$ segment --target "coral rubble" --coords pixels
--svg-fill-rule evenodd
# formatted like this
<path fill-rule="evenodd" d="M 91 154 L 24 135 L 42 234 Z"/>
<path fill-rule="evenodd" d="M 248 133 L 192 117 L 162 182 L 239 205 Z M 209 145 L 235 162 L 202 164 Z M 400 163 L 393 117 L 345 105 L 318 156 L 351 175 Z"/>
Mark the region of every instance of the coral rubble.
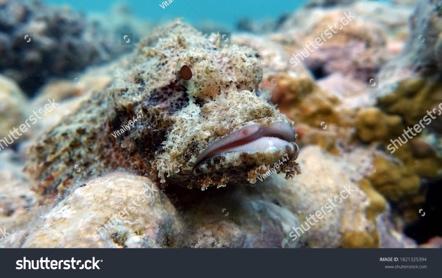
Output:
<path fill-rule="evenodd" d="M 121 43 L 115 40 L 110 33 L 98 25 L 91 22 L 78 13 L 66 8 L 56 8 L 48 7 L 38 1 L 12 0 L 5 0 L 0 2 L 0 58 L 0 72 L 16 81 L 27 94 L 34 95 L 39 87 L 51 78 L 63 76 L 82 70 L 89 65 L 106 61 L 124 50 Z"/>

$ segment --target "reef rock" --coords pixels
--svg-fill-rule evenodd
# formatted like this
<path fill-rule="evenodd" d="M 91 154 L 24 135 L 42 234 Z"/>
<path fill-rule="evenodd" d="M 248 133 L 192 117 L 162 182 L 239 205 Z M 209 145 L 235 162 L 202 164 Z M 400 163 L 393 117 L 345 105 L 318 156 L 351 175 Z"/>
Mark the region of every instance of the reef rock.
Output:
<path fill-rule="evenodd" d="M 385 75 L 395 73 L 391 78 L 399 78 L 404 79 L 408 74 L 413 73 L 423 76 L 439 76 L 442 63 L 442 41 L 440 37 L 442 30 L 441 24 L 442 18 L 440 11 L 441 1 L 424 0 L 419 2 L 410 20 L 410 25 L 411 33 L 402 55 L 392 62 L 389 66 L 385 68 Z M 395 72 L 394 69 L 398 69 L 403 68 L 403 75 L 399 74 L 402 72 Z"/>
<path fill-rule="evenodd" d="M 22 122 L 25 116 L 26 112 L 27 99 L 22 92 L 13 81 L 5 77 L 0 75 L 0 145 L 0 151 L 7 148 L 14 143 L 15 138 L 9 135 L 13 128 L 18 128 Z"/>
<path fill-rule="evenodd" d="M 90 16 L 91 21 L 102 26 L 105 30 L 122 49 L 127 50 L 132 50 L 139 42 L 141 38 L 149 34 L 153 30 L 153 25 L 147 21 L 138 17 L 134 13 L 129 6 L 123 3 L 117 2 L 115 3 L 108 12 L 92 14 Z"/>
<path fill-rule="evenodd" d="M 120 172 L 111 173 L 91 180 L 69 192 L 66 197 L 51 205 L 30 222 L 32 226 L 12 234 L 6 246 L 41 247 L 189 247 L 197 248 L 220 247 L 242 248 L 261 247 L 271 248 L 280 247 L 373 247 L 377 246 L 390 247 L 408 243 L 413 244 L 406 237 L 400 238 L 384 212 L 386 208 L 385 199 L 365 185 L 357 184 L 366 175 L 362 170 L 365 162 L 358 161 L 362 153 L 340 158 L 327 154 L 316 147 L 305 147 L 300 154 L 301 165 L 305 172 L 288 181 L 281 175 L 272 175 L 276 170 L 260 178 L 264 181 L 252 186 L 241 184 L 220 189 L 210 188 L 205 191 L 188 190 L 182 187 L 167 187 L 163 192 L 148 178 Z"/>
<path fill-rule="evenodd" d="M 7 245 L 8 242 L 15 240 L 14 234 L 18 231 L 22 231 L 33 217 L 37 204 L 38 196 L 31 189 L 31 184 L 27 177 L 22 173 L 20 165 L 20 158 L 10 150 L 0 151 L 0 236 L 0 246 Z"/>
<path fill-rule="evenodd" d="M 108 60 L 113 56 L 125 50 L 120 42 L 115 40 L 108 32 L 87 20 L 84 16 L 66 8 L 50 8 L 37 1 L 13 0 L 2 0 L 0 4 L 0 58 L 0 72 L 5 75 L 15 80 L 28 95 L 34 95 L 37 89 L 50 78 L 64 76 L 72 72 L 83 70 L 86 66 Z"/>
<path fill-rule="evenodd" d="M 400 116 L 405 127 L 401 136 L 391 136 L 389 150 L 395 144 L 394 154 L 402 160 L 421 176 L 434 178 L 441 175 L 441 166 L 442 153 L 438 151 L 440 147 L 440 141 L 436 139 L 442 131 L 442 125 L 440 119 L 442 112 L 442 87 L 440 79 L 441 66 L 439 49 L 442 18 L 440 11 L 442 2 L 425 0 L 419 2 L 410 20 L 411 33 L 403 53 L 383 67 L 378 77 L 379 87 L 377 91 L 377 106 L 387 114 Z M 421 167 L 423 165 L 431 167 Z"/>
<path fill-rule="evenodd" d="M 378 92 L 379 102 L 382 107 L 389 112 L 403 115 L 409 125 L 424 115 L 427 110 L 431 109 L 436 105 L 442 102 L 442 92 L 440 84 L 440 76 L 442 61 L 442 41 L 440 37 L 442 30 L 441 24 L 442 20 L 442 16 L 440 12 L 441 1 L 435 1 L 425 0 L 419 2 L 410 20 L 411 33 L 404 50 L 400 56 L 390 62 L 384 67 L 379 75 L 379 79 L 380 87 Z M 414 114 L 409 115 L 410 112 Z"/>
<path fill-rule="evenodd" d="M 407 35 L 406 20 L 411 12 L 410 6 L 393 6 L 386 2 L 379 3 L 364 1 L 352 1 L 344 6 L 336 5 L 326 9 L 322 7 L 308 6 L 295 12 L 286 19 L 278 31 L 285 37 L 284 45 L 290 52 L 290 60 L 292 64 L 305 64 L 317 79 L 321 80 L 331 75 L 341 74 L 347 79 L 346 83 L 355 83 L 355 80 L 363 83 L 370 87 L 377 86 L 376 76 L 382 66 L 402 49 L 404 39 Z"/>
<path fill-rule="evenodd" d="M 183 217 L 187 228 L 183 238 L 185 239 L 184 246 L 188 247 L 207 248 L 212 247 L 223 248 L 227 247 L 232 248 L 291 248 L 301 246 L 298 241 L 289 240 L 288 235 L 293 227 L 300 226 L 296 213 L 280 203 L 281 195 L 275 192 L 269 192 L 268 187 L 274 186 L 271 182 L 258 184 L 252 187 L 246 185 L 242 185 L 204 192 L 182 192 L 172 195 Z"/>
<path fill-rule="evenodd" d="M 33 88 L 39 87 L 40 95 L 33 100 L 31 109 L 42 107 L 49 98 L 60 104 L 56 109 L 44 115 L 30 141 L 18 146 L 19 153 L 29 144 L 25 169 L 29 179 L 9 167 L 4 175 L 8 185 L 0 188 L 0 207 L 5 212 L 0 220 L 10 233 L 1 246 L 14 247 L 255 247 L 417 247 L 404 233 L 418 218 L 417 212 L 423 205 L 442 174 L 441 122 L 433 118 L 428 128 L 393 151 L 389 148 L 391 141 L 401 136 L 406 127 L 417 124 L 429 109 L 442 102 L 439 53 L 439 1 L 426 0 L 419 4 L 411 20 L 411 32 L 406 28 L 405 19 L 412 11 L 409 5 L 399 5 L 393 10 L 391 4 L 347 1 L 317 1 L 272 24 L 271 33 L 259 34 L 205 35 L 178 20 L 155 30 L 128 56 L 80 75 L 68 74 L 87 65 L 58 66 L 59 71 L 46 71 Z M 42 41 L 51 40 L 43 30 L 58 20 L 72 23 L 61 42 L 70 43 L 73 36 L 84 41 L 92 32 L 87 23 L 76 25 L 77 17 L 65 11 L 57 18 L 53 13 L 35 27 L 33 22 L 40 4 L 23 4 L 0 0 L 0 53 L 7 53 L 1 42 L 29 34 L 30 41 L 17 49 L 34 46 L 33 55 L 43 55 Z M 31 21 L 6 30 L 2 10 L 25 10 Z M 11 92 L 20 90 L 5 82 L 5 99 L 26 98 Z M 92 51 L 95 45 L 88 45 L 94 63 L 106 60 L 114 51 L 108 50 L 103 57 Z M 9 70 L 8 75 L 21 82 L 34 74 L 23 71 L 24 79 Z M 10 104 L 11 110 L 26 116 L 21 104 Z M 52 76 L 64 78 L 46 82 Z M 427 246 L 439 244 L 437 238 Z M 60 59 L 64 55 L 56 52 L 55 58 Z M 39 209 L 34 208 L 37 202 L 43 206 Z M 128 32 L 124 25 L 119 32 Z M 405 45 L 404 37 L 411 36 Z M 10 22 L 21 22 L 18 17 Z"/>
<path fill-rule="evenodd" d="M 47 214 L 42 215 L 42 220 L 33 227 L 29 227 L 29 234 L 21 247 L 106 247 L 126 247 L 133 248 L 148 247 L 152 248 L 173 246 L 179 238 L 177 234 L 180 230 L 180 223 L 175 210 L 163 193 L 157 189 L 155 184 L 147 178 L 121 173 L 114 173 L 87 182 L 49 210 Z"/>
<path fill-rule="evenodd" d="M 292 230 L 290 235 L 292 240 L 298 240 L 311 247 L 373 247 L 379 245 L 375 221 L 377 213 L 382 212 L 383 208 L 370 215 L 370 212 L 374 206 L 378 206 L 375 202 L 371 203 L 371 201 L 357 183 L 358 172 L 362 167 L 351 170 L 346 167 L 348 161 L 327 154 L 316 146 L 309 146 L 301 150 L 299 158 L 302 173 L 288 182 L 289 186 L 283 186 L 277 187 L 284 201 L 279 201 L 282 205 L 295 212 L 303 219 L 300 226 Z"/>
<path fill-rule="evenodd" d="M 334 6 L 347 5 L 356 2 L 356 0 L 309 0 L 307 6 L 310 7 L 329 7 Z"/>

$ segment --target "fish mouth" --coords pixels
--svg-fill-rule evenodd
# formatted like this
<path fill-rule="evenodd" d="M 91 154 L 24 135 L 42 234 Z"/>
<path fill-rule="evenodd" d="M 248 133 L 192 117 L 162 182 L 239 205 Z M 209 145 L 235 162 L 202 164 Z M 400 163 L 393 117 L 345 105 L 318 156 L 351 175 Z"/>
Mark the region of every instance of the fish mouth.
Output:
<path fill-rule="evenodd" d="M 195 165 L 197 166 L 202 162 L 216 156 L 224 154 L 236 152 L 239 153 L 265 153 L 279 151 L 285 151 L 297 153 L 299 149 L 295 143 L 295 130 L 288 122 L 276 122 L 266 126 L 259 124 L 250 124 L 235 131 L 224 137 L 211 142 L 207 148 L 198 156 Z"/>

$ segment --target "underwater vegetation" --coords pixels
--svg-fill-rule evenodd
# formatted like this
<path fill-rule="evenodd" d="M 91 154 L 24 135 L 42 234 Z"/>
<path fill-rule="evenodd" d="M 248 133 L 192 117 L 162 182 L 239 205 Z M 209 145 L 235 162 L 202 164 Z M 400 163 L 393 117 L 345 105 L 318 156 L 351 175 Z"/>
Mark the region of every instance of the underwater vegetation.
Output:
<path fill-rule="evenodd" d="M 442 25 L 441 0 L 379 2 L 367 1 L 311 1 L 303 7 L 266 23 L 242 19 L 230 34 L 209 31 L 214 26 L 193 26 L 180 19 L 157 25 L 133 17 L 121 7 L 113 11 L 120 15 L 107 25 L 105 17 L 83 15 L 69 9 L 54 8 L 38 2 L 0 0 L 0 237 L 0 247 L 63 247 L 164 248 L 168 247 L 295 248 L 440 247 L 441 227 L 442 133 Z"/>

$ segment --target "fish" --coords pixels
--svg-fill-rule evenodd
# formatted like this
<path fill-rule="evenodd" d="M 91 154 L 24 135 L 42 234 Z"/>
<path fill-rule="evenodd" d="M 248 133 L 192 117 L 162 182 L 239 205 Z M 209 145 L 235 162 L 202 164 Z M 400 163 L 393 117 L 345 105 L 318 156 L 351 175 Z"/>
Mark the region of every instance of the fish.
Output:
<path fill-rule="evenodd" d="M 104 90 L 92 93 L 77 109 L 39 137 L 30 146 L 25 170 L 34 181 L 36 191 L 43 195 L 56 195 L 65 194 L 86 180 L 109 172 L 121 170 L 148 177 L 161 187 L 178 186 L 194 189 L 204 190 L 234 185 L 256 183 L 256 178 L 269 171 L 271 166 L 280 160 L 284 159 L 277 171 L 289 178 L 300 172 L 296 160 L 299 149 L 296 143 L 296 133 L 293 123 L 258 91 L 263 74 L 259 57 L 254 50 L 222 40 L 219 34 L 204 35 L 186 23 L 177 20 L 158 28 L 140 42 L 136 50 L 128 58 L 128 66 L 119 68 L 112 83 Z"/>

